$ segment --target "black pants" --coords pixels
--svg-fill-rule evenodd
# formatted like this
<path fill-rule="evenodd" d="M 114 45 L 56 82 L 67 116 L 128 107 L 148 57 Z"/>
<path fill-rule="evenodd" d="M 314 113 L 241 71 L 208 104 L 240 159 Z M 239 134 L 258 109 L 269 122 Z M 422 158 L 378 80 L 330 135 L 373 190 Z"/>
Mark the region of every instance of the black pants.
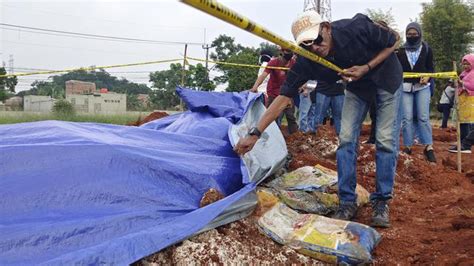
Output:
<path fill-rule="evenodd" d="M 464 132 L 461 131 L 461 135 L 465 134 L 465 136 L 461 136 L 462 140 L 461 140 L 463 148 L 464 147 L 472 147 L 473 144 L 474 146 L 474 124 L 461 124 L 462 127 L 463 125 Z"/>
<path fill-rule="evenodd" d="M 441 128 L 447 128 L 447 124 L 448 122 L 451 109 L 452 108 L 450 104 L 439 104 L 439 108 L 443 115 L 442 119 L 442 123 Z"/>
<path fill-rule="evenodd" d="M 281 120 L 285 114 L 288 125 L 288 130 L 289 134 L 292 134 L 298 131 L 298 125 L 296 121 L 295 112 L 295 107 L 293 103 L 291 106 L 283 110 L 278 119 L 279 120 Z M 268 102 L 267 109 L 275 99 L 276 97 L 269 96 L 268 98 Z"/>

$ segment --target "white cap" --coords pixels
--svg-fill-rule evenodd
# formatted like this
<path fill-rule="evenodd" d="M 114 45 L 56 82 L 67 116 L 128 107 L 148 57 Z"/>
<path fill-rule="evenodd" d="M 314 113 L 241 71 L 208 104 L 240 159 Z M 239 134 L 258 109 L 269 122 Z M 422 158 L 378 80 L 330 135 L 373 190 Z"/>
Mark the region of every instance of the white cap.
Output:
<path fill-rule="evenodd" d="M 311 41 L 317 38 L 319 33 L 320 24 L 322 21 L 320 14 L 313 10 L 308 10 L 299 15 L 292 24 L 291 30 L 295 40 L 298 45 L 305 41 Z"/>

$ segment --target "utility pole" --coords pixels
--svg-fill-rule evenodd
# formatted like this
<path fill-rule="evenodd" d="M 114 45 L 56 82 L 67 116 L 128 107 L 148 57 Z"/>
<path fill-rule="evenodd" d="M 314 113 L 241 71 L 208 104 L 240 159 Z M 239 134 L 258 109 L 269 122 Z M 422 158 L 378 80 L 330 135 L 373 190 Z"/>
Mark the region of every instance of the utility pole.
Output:
<path fill-rule="evenodd" d="M 316 11 L 320 14 L 323 21 L 331 21 L 331 0 L 304 0 L 304 6 L 303 11 L 311 10 L 315 10 Z"/>
<path fill-rule="evenodd" d="M 209 54 L 209 49 L 213 47 L 212 45 L 206 44 L 201 46 L 203 47 L 202 48 L 206 50 L 206 59 L 205 63 L 206 71 L 206 80 L 208 83 L 209 79 L 209 70 L 208 66 Z"/>
<path fill-rule="evenodd" d="M 185 67 L 186 69 L 187 54 L 187 50 L 188 44 L 185 44 L 184 51 L 184 56 L 183 60 L 182 73 L 181 86 L 184 87 L 185 78 L 186 74 L 186 70 Z"/>

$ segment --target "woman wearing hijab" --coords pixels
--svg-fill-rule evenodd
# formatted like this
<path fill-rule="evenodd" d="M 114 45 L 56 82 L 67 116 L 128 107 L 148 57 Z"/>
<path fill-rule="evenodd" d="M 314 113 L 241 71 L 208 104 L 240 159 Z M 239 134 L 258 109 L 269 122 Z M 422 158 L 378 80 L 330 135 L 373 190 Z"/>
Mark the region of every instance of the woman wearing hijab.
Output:
<path fill-rule="evenodd" d="M 463 71 L 460 76 L 459 86 L 459 94 L 465 94 L 469 97 L 474 97 L 474 54 L 466 54 L 461 61 L 462 65 Z M 462 123 L 460 135 L 461 139 L 461 153 L 471 153 L 471 148 L 474 143 L 474 123 Z M 455 145 L 449 148 L 449 152 L 457 152 L 457 146 Z M 474 108 L 474 106 L 464 106 L 464 108 Z"/>
<path fill-rule="evenodd" d="M 412 152 L 411 148 L 414 141 L 414 121 L 413 117 L 417 117 L 418 129 L 418 136 L 420 143 L 425 145 L 424 154 L 426 158 L 429 162 L 436 162 L 433 148 L 432 129 L 430 122 L 430 98 L 431 98 L 429 77 L 424 78 L 405 78 L 403 82 L 402 107 L 402 122 L 403 144 L 405 147 L 403 151 L 408 154 Z M 432 51 L 426 42 L 422 41 L 422 33 L 420 25 L 415 22 L 411 22 L 406 28 L 406 41 L 402 48 L 398 51 L 398 57 L 404 72 L 434 72 L 433 55 Z"/>

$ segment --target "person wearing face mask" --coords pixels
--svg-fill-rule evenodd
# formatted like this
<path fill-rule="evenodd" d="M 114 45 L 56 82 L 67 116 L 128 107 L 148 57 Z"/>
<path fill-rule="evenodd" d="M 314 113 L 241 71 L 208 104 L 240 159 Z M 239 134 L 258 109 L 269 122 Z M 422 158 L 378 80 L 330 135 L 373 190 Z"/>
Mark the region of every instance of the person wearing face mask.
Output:
<path fill-rule="evenodd" d="M 370 197 L 373 211 L 371 225 L 379 227 L 390 227 L 388 204 L 393 195 L 393 186 L 398 154 L 401 118 L 398 113 L 400 107 L 403 75 L 402 68 L 394 52 L 399 42 L 399 36 L 395 31 L 375 23 L 365 15 L 359 13 L 350 19 L 344 19 L 332 22 L 324 22 L 316 11 L 310 10 L 301 14 L 292 24 L 292 32 L 297 44 L 304 48 L 345 69 L 342 73 L 338 73 L 300 55 L 293 67 L 289 70 L 280 94 L 262 116 L 256 127 L 250 129 L 247 136 L 240 139 L 234 149 L 240 155 L 249 152 L 258 140 L 261 134 L 267 127 L 291 101 L 291 98 L 298 94 L 298 89 L 309 80 L 325 81 L 331 84 L 342 78 L 347 82 L 345 97 L 342 109 L 341 130 L 339 136 L 339 146 L 336 153 L 337 161 L 339 208 L 332 218 L 347 220 L 353 219 L 357 215 L 356 176 L 356 167 L 361 125 L 365 118 L 369 107 L 373 101 L 376 105 L 376 190 Z"/>
<path fill-rule="evenodd" d="M 404 79 L 403 88 L 401 113 L 402 111 L 402 125 L 403 145 L 406 147 L 402 150 L 407 154 L 411 154 L 415 136 L 414 129 L 414 117 L 416 117 L 417 121 L 416 128 L 419 142 L 425 146 L 424 155 L 429 162 L 436 162 L 433 146 L 432 133 L 432 127 L 430 123 L 430 101 L 431 97 L 430 86 L 430 78 L 425 77 L 423 78 L 408 78 Z M 434 72 L 433 53 L 431 49 L 426 42 L 422 41 L 422 34 L 421 27 L 417 22 L 412 22 L 406 26 L 406 42 L 399 50 L 397 54 L 404 72 Z"/>
<path fill-rule="evenodd" d="M 267 107 L 270 106 L 280 93 L 280 89 L 282 85 L 286 78 L 287 70 L 266 68 L 261 75 L 259 75 L 252 88 L 250 91 L 257 92 L 259 87 L 268 76 L 270 77 L 267 86 L 266 90 L 268 98 Z M 280 48 L 280 53 L 278 57 L 273 58 L 268 62 L 267 67 L 282 67 L 291 68 L 295 62 L 294 55 L 292 51 L 285 49 Z M 287 120 L 288 126 L 288 130 L 289 134 L 293 134 L 298 130 L 298 126 L 296 121 L 295 112 L 295 108 L 293 102 L 290 102 L 287 107 L 282 110 L 277 122 L 280 127 L 283 116 L 284 114 Z"/>

